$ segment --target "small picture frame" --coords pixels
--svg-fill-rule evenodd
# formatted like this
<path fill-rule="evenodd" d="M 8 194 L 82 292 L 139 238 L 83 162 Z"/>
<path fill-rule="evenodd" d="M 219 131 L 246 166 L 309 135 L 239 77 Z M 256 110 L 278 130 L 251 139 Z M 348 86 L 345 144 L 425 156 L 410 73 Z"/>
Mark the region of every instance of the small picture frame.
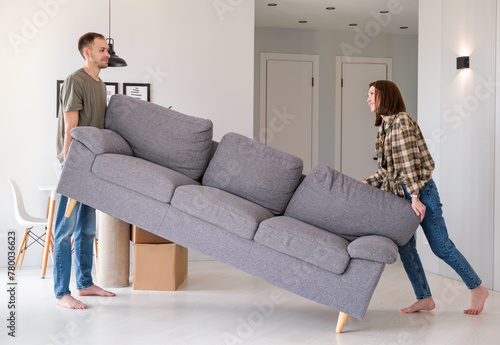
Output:
<path fill-rule="evenodd" d="M 118 83 L 112 82 L 105 82 L 106 88 L 106 95 L 107 103 L 106 103 L 108 106 L 111 96 L 118 94 Z"/>
<path fill-rule="evenodd" d="M 150 85 L 148 82 L 147 84 L 141 83 L 124 83 L 123 86 L 123 94 L 146 101 L 150 102 Z"/>
<path fill-rule="evenodd" d="M 57 84 L 56 105 L 56 118 L 58 118 L 59 112 L 60 101 L 60 97 L 62 85 L 64 82 L 64 80 L 57 80 Z"/>

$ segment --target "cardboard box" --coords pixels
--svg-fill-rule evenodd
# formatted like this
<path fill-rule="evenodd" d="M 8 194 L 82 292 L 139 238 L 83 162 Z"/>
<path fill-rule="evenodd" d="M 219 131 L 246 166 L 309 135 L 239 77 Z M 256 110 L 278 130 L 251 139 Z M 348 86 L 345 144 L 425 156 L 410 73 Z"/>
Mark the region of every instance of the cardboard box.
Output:
<path fill-rule="evenodd" d="M 168 243 L 172 243 L 172 242 L 166 239 L 156 235 L 150 232 L 138 227 L 134 225 L 132 225 L 131 230 L 131 241 L 135 244 L 147 244 Z"/>
<path fill-rule="evenodd" d="M 187 276 L 188 249 L 175 243 L 157 244 L 136 244 L 133 245 L 133 290 L 151 290 L 174 291 L 180 286 Z"/>

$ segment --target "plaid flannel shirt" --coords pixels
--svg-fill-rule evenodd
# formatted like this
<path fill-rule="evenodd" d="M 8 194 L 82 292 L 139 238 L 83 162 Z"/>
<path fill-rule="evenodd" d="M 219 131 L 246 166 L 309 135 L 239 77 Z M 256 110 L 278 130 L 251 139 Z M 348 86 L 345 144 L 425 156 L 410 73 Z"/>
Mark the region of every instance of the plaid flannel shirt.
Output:
<path fill-rule="evenodd" d="M 407 190 L 410 194 L 414 194 L 420 191 L 431 178 L 435 165 L 424 139 L 418 124 L 408 114 L 401 112 L 396 115 L 386 116 L 378 131 L 375 147 L 376 149 L 379 170 L 373 175 L 365 179 L 370 185 L 392 193 L 405 198 L 405 194 L 402 186 L 405 185 Z"/>

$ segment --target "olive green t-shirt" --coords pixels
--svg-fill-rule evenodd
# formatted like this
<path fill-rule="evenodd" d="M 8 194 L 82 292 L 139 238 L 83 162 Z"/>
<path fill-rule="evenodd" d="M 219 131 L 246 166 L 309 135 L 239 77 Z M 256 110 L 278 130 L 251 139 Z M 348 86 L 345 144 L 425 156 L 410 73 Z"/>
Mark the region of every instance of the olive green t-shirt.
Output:
<path fill-rule="evenodd" d="M 61 89 L 59 104 L 57 139 L 57 157 L 60 162 L 64 164 L 64 140 L 65 132 L 64 113 L 70 111 L 79 111 L 78 126 L 90 126 L 100 128 L 104 128 L 104 121 L 107 101 L 106 98 L 106 86 L 102 80 L 97 81 L 85 72 L 83 68 L 70 75 L 64 82 Z"/>

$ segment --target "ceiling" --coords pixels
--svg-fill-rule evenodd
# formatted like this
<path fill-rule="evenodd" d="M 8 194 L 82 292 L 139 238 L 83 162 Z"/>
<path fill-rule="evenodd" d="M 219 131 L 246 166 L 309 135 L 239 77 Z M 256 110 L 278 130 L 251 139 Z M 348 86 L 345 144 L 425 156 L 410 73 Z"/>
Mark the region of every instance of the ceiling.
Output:
<path fill-rule="evenodd" d="M 293 28 L 323 30 L 346 31 L 360 30 L 368 34 L 375 35 L 380 33 L 405 34 L 418 34 L 418 0 L 255 0 L 255 25 L 265 27 Z M 334 10 L 327 10 L 326 7 L 334 7 Z M 386 14 L 381 14 L 380 11 L 390 11 Z M 277 6 L 267 6 L 272 2 Z M 299 23 L 299 21 L 307 21 L 307 23 Z M 355 23 L 357 27 L 349 26 Z M 408 27 L 403 30 L 399 27 Z"/>

